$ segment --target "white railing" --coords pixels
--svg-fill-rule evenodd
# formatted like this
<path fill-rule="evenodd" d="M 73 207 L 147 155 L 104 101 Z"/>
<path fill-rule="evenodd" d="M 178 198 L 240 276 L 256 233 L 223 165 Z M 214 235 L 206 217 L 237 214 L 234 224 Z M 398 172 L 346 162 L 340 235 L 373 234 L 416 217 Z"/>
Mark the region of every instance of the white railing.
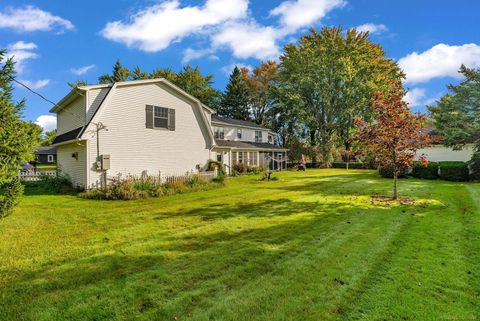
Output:
<path fill-rule="evenodd" d="M 57 174 L 57 172 L 52 170 L 50 171 L 39 171 L 35 172 L 31 171 L 23 172 L 19 172 L 19 173 L 18 177 L 20 181 L 40 181 L 44 176 L 48 176 L 55 177 Z"/>

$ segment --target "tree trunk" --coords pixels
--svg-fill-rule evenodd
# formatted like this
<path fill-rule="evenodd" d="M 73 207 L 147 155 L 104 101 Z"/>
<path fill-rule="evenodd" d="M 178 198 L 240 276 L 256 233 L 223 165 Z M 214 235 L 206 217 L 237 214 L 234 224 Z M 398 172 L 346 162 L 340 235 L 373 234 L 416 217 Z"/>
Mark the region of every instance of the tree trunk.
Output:
<path fill-rule="evenodd" d="M 398 172 L 395 168 L 394 170 L 394 174 L 393 172 L 394 178 L 394 182 L 393 195 L 393 199 L 396 200 L 398 199 L 397 181 L 398 177 Z"/>

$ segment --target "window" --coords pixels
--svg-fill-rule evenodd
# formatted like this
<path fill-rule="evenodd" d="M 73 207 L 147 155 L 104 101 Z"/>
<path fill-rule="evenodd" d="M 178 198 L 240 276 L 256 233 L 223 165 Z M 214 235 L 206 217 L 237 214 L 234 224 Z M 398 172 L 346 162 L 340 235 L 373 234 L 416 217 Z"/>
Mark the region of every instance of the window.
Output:
<path fill-rule="evenodd" d="M 258 165 L 257 160 L 257 152 L 249 152 L 249 166 L 256 166 Z"/>
<path fill-rule="evenodd" d="M 262 131 L 255 131 L 255 142 L 262 142 Z"/>
<path fill-rule="evenodd" d="M 47 155 L 47 162 L 52 163 L 54 162 L 54 155 Z"/>
<path fill-rule="evenodd" d="M 159 128 L 163 128 L 167 129 L 168 127 L 169 120 L 168 115 L 169 117 L 169 112 L 168 108 L 159 107 L 155 106 L 154 109 L 154 127 Z"/>
<path fill-rule="evenodd" d="M 215 139 L 224 139 L 224 127 L 216 127 L 215 125 L 214 130 Z"/>
<path fill-rule="evenodd" d="M 217 153 L 217 162 L 222 162 L 222 154 L 221 153 Z"/>
<path fill-rule="evenodd" d="M 268 135 L 268 143 L 273 144 L 273 135 Z"/>
<path fill-rule="evenodd" d="M 237 139 L 242 139 L 242 129 L 238 128 L 240 129 L 237 129 Z"/>
<path fill-rule="evenodd" d="M 243 163 L 243 159 L 244 161 L 243 156 L 243 152 L 238 152 L 238 163 Z"/>
<path fill-rule="evenodd" d="M 237 162 L 237 152 L 232 152 L 232 164 L 236 164 Z"/>

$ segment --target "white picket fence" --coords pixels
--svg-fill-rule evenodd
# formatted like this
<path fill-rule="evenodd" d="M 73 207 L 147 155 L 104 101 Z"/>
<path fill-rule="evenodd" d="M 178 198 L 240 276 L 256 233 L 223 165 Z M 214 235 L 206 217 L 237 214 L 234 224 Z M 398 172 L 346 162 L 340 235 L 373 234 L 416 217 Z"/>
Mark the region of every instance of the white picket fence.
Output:
<path fill-rule="evenodd" d="M 39 171 L 33 172 L 34 171 L 20 172 L 19 173 L 18 177 L 20 181 L 30 182 L 28 181 L 39 181 L 45 176 L 49 176 L 54 177 L 58 174 L 57 173 L 56 171 L 49 170 L 51 171 Z"/>

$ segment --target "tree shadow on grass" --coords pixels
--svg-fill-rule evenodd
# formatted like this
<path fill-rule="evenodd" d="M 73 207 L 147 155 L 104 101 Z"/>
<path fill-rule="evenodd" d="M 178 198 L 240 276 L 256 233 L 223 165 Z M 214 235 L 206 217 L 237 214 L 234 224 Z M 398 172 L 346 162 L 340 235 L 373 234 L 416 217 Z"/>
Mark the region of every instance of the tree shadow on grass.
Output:
<path fill-rule="evenodd" d="M 125 244 L 104 248 L 110 252 L 63 261 L 51 262 L 31 271 L 23 270 L 1 271 L 9 276 L 9 281 L 0 283 L 0 292 L 5 294 L 3 315 L 10 317 L 15 313 L 18 320 L 33 317 L 29 308 L 44 308 L 50 319 L 91 319 L 92 312 L 100 321 L 114 319 L 118 313 L 126 315 L 147 314 L 172 318 L 176 313 L 187 314 L 200 307 L 211 307 L 213 299 L 239 289 L 247 282 L 256 282 L 263 277 L 272 273 L 285 262 L 294 260 L 308 248 L 328 246 L 330 240 L 353 242 L 358 229 L 367 227 L 373 216 L 391 214 L 387 208 L 378 208 L 373 212 L 370 206 L 357 207 L 347 204 L 293 201 L 285 198 L 248 204 L 244 203 L 227 205 L 218 203 L 213 206 L 199 208 L 187 211 L 181 209 L 172 213 L 156 214 L 149 223 L 159 224 L 158 234 L 135 240 L 135 244 Z M 180 216 L 198 217 L 205 223 L 197 228 L 189 228 L 184 231 L 169 231 L 162 228 L 162 220 Z M 222 220 L 241 216 L 248 218 L 237 224 L 223 225 Z M 154 242 L 139 253 L 135 246 L 147 241 Z M 211 224 L 216 224 L 214 229 L 205 229 Z"/>

